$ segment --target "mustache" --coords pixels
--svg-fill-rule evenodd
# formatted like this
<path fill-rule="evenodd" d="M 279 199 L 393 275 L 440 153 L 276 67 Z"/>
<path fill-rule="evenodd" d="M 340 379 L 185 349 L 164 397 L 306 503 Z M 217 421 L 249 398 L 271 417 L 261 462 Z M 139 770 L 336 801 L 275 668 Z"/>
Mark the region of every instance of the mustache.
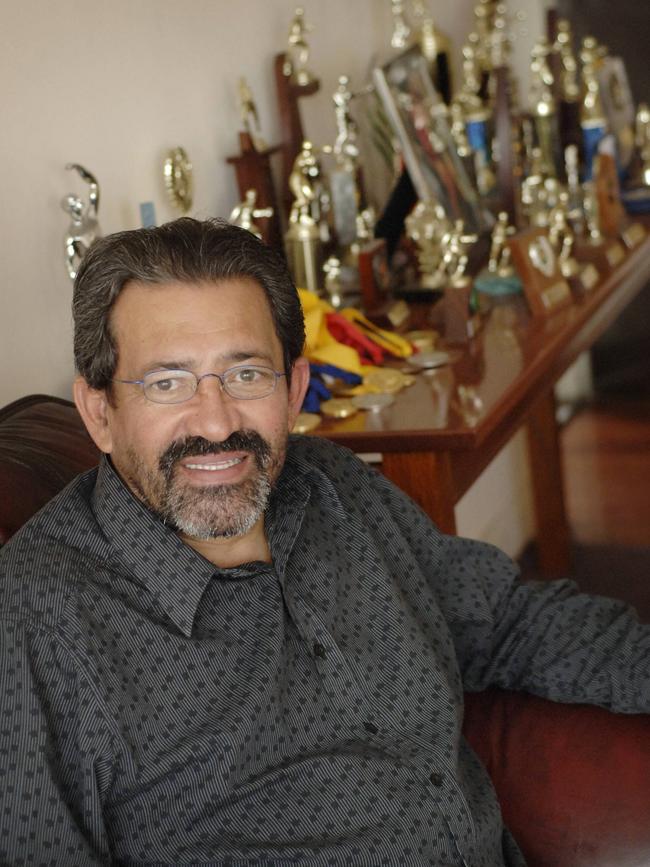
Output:
<path fill-rule="evenodd" d="M 241 430 L 233 432 L 226 440 L 220 442 L 208 440 L 199 436 L 192 436 L 172 442 L 162 454 L 159 460 L 159 466 L 161 471 L 169 481 L 175 465 L 178 461 L 190 457 L 239 451 L 248 451 L 254 456 L 259 469 L 264 469 L 271 457 L 271 447 L 263 437 L 254 430 Z"/>

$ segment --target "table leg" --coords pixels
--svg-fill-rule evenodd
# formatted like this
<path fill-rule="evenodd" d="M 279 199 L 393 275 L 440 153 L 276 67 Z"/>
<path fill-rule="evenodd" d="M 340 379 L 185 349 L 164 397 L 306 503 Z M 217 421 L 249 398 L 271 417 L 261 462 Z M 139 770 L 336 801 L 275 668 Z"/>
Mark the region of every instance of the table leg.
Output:
<path fill-rule="evenodd" d="M 382 471 L 391 481 L 408 494 L 429 516 L 442 532 L 453 534 L 457 531 L 454 508 L 455 496 L 449 452 L 384 452 L 382 463 Z"/>
<path fill-rule="evenodd" d="M 551 390 L 537 399 L 533 405 L 528 416 L 527 428 L 534 501 L 537 523 L 537 546 L 540 571 L 549 578 L 568 575 L 570 567 L 570 534 L 565 509 L 564 490 L 558 427 L 555 415 L 555 394 Z"/>

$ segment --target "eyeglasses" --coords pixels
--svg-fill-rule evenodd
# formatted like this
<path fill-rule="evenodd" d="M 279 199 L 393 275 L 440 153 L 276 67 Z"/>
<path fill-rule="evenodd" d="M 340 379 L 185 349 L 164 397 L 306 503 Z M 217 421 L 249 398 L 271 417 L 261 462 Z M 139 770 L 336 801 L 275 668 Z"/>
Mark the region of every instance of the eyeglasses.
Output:
<path fill-rule="evenodd" d="M 222 374 L 208 373 L 198 376 L 191 371 L 180 369 L 161 369 L 146 373 L 141 380 L 133 380 L 113 379 L 114 382 L 140 385 L 146 398 L 153 402 L 161 404 L 174 404 L 187 401 L 195 394 L 201 380 L 211 377 L 218 379 L 224 392 L 230 397 L 241 400 L 252 400 L 267 397 L 275 390 L 278 379 L 287 375 L 264 366 L 248 365 L 240 365 L 225 370 Z"/>

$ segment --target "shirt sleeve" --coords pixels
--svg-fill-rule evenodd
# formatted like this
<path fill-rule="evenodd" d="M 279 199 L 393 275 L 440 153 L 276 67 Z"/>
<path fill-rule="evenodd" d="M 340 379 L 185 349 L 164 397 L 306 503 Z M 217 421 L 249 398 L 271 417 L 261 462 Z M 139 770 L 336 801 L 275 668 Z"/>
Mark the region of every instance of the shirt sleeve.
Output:
<path fill-rule="evenodd" d="M 572 581 L 520 582 L 517 565 L 497 548 L 478 541 L 443 535 L 407 496 L 379 476 L 374 483 L 401 529 L 424 574 L 433 586 L 436 598 L 451 631 L 465 690 L 478 691 L 493 685 L 509 689 L 523 690 L 558 701 L 593 703 L 622 713 L 650 712 L 650 626 L 640 624 L 634 610 L 621 601 L 580 593 Z"/>
<path fill-rule="evenodd" d="M 73 864 L 77 867 L 110 863 L 110 855 L 101 813 L 101 792 L 110 782 L 110 764 L 101 757 L 107 754 L 110 740 L 92 700 L 92 687 L 75 668 L 71 655 L 50 632 L 9 621 L 0 623 L 0 742 L 2 783 L 0 787 L 0 863 L 7 865 Z"/>

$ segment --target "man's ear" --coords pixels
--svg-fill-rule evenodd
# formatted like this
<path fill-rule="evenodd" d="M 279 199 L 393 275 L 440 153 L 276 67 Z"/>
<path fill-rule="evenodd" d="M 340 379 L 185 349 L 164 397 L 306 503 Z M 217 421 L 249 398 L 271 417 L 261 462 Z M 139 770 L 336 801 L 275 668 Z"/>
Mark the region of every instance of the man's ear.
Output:
<path fill-rule="evenodd" d="M 310 376 L 309 363 L 306 358 L 301 356 L 294 363 L 292 370 L 291 383 L 289 389 L 289 431 L 293 428 L 296 419 L 300 411 L 309 383 Z"/>
<path fill-rule="evenodd" d="M 110 429 L 108 417 L 108 401 L 105 391 L 91 388 L 83 377 L 77 377 L 73 384 L 73 390 L 74 402 L 91 437 L 100 450 L 108 454 L 112 451 L 112 435 Z"/>

